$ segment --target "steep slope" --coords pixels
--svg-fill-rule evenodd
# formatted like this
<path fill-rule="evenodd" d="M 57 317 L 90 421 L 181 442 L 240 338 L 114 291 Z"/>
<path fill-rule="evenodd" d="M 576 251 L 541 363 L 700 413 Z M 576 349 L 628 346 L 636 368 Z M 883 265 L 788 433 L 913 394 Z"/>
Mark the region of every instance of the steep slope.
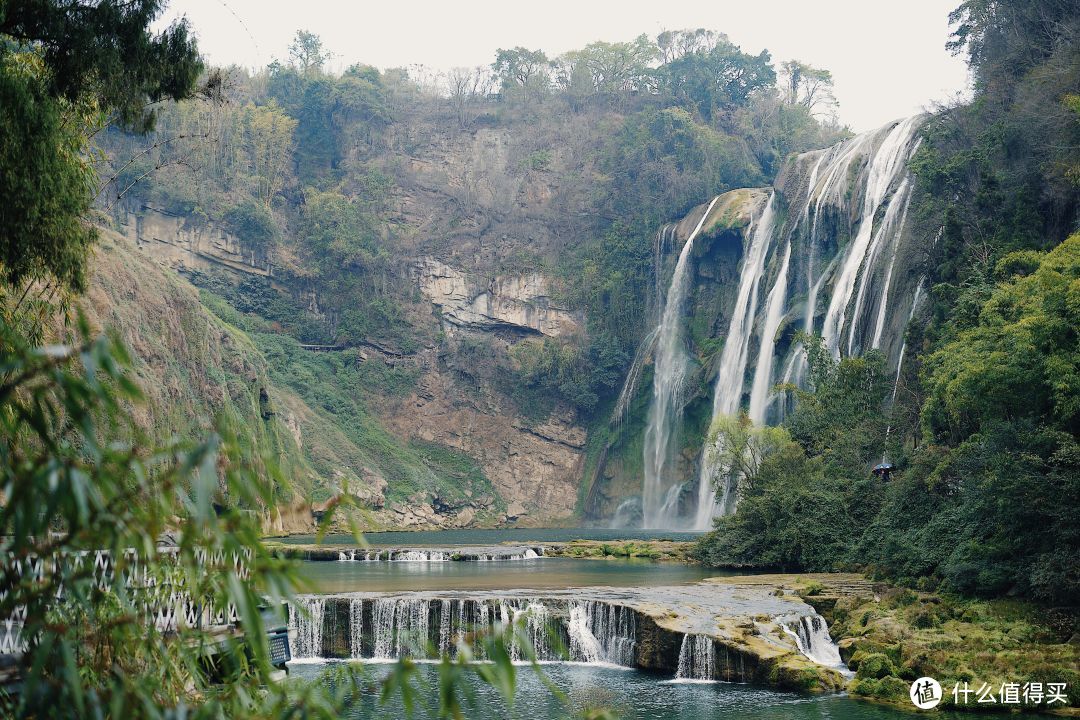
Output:
<path fill-rule="evenodd" d="M 237 438 L 243 442 L 245 459 L 263 476 L 286 478 L 275 490 L 281 506 L 267 512 L 267 530 L 300 531 L 312 528 L 311 515 L 304 509 L 314 489 L 314 478 L 288 423 L 279 413 L 278 403 L 286 399 L 269 380 L 265 360 L 246 335 L 207 311 L 189 284 L 145 258 L 123 238 L 103 229 L 93 260 L 92 282 L 80 305 L 94 328 L 117 332 L 132 353 L 134 375 L 145 395 L 145 402 L 132 409 L 137 424 L 159 442 L 172 438 L 195 440 L 205 436 L 217 421 L 237 432 Z M 273 458 L 275 467 L 267 467 L 266 458 Z"/>
<path fill-rule="evenodd" d="M 287 482 L 280 489 L 282 508 L 268 530 L 295 532 L 311 529 L 311 510 L 339 492 L 353 494 L 364 508 L 360 523 L 367 528 L 488 525 L 511 520 L 549 522 L 573 514 L 584 434 L 569 418 L 525 419 L 484 374 L 489 358 L 458 363 L 435 345 L 404 354 L 376 346 L 316 352 L 277 332 L 258 315 L 241 313 L 213 293 L 197 289 L 162 265 L 180 269 L 226 267 L 234 282 L 253 269 L 242 256 L 233 263 L 225 262 L 232 239 L 214 229 L 191 230 L 179 219 L 146 213 L 129 239 L 103 229 L 92 286 L 85 300 L 87 313 L 96 326 L 115 328 L 131 349 L 148 402 L 137 410 L 138 423 L 157 438 L 202 436 L 218 417 L 248 443 L 248 456 L 264 474 L 263 457 L 275 457 Z M 465 294 L 441 298 L 480 307 L 475 296 L 484 295 L 483 315 L 501 332 L 535 333 L 527 323 L 536 316 L 536 279 L 474 289 L 461 275 L 453 287 Z M 573 319 L 551 311 L 550 317 L 573 323 Z M 466 322 L 462 331 L 480 332 Z M 496 335 L 481 341 L 501 342 Z M 458 338 L 456 344 L 479 341 Z"/>

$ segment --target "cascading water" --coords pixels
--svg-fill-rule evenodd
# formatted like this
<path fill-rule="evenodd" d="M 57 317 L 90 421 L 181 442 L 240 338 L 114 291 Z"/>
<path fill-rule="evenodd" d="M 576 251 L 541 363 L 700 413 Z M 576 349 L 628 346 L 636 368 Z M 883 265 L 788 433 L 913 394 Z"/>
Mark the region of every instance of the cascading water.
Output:
<path fill-rule="evenodd" d="M 706 635 L 688 634 L 683 636 L 680 651 L 676 680 L 685 681 L 710 682 L 716 679 L 716 657 L 714 641 Z"/>
<path fill-rule="evenodd" d="M 758 292 L 772 235 L 775 216 L 775 193 L 770 195 L 761 216 L 748 231 L 749 246 L 745 249 L 734 309 L 721 355 L 714 392 L 712 418 L 735 414 L 740 406 L 749 346 L 758 300 Z M 710 452 L 705 452 L 701 461 L 696 515 L 693 527 L 699 530 L 708 530 L 716 507 L 716 490 L 714 486 L 715 463 Z M 727 477 L 720 505 L 726 510 L 732 498 L 731 479 Z"/>
<path fill-rule="evenodd" d="M 681 250 L 667 294 L 657 336 L 654 360 L 653 400 L 649 412 L 644 441 L 644 478 L 642 499 L 643 525 L 647 528 L 669 528 L 675 526 L 678 505 L 663 502 L 671 489 L 670 471 L 675 433 L 680 407 L 681 393 L 689 362 L 683 337 L 683 310 L 689 282 L 688 263 L 694 242 L 719 197 L 711 201 Z"/>
<path fill-rule="evenodd" d="M 813 662 L 840 670 L 845 673 L 849 672 L 840 655 L 838 646 L 833 641 L 829 633 L 827 624 L 823 618 L 817 615 L 799 617 L 793 631 L 787 622 L 781 624 L 783 631 L 793 638 L 800 652 Z"/>
<path fill-rule="evenodd" d="M 901 346 L 898 358 L 896 374 L 894 380 L 894 386 L 890 398 L 890 406 L 895 403 L 902 371 L 904 357 L 906 349 L 906 339 Z M 921 278 L 917 286 L 908 318 L 908 324 L 913 319 L 918 307 L 922 295 L 924 278 Z M 885 448 L 881 461 L 884 465 L 887 461 L 888 443 L 891 432 L 891 422 L 886 429 L 885 440 L 884 444 Z"/>
<path fill-rule="evenodd" d="M 311 598 L 304 603 L 304 607 L 300 609 L 293 608 L 289 614 L 288 632 L 292 639 L 291 648 L 293 657 L 300 659 L 321 657 L 322 653 L 322 631 L 325 601 L 320 598 Z"/>
<path fill-rule="evenodd" d="M 833 289 L 822 329 L 822 336 L 826 346 L 835 359 L 840 359 L 841 336 L 846 324 L 849 303 L 869 248 L 874 237 L 874 219 L 894 181 L 906 170 L 907 162 L 914 145 L 913 140 L 921 123 L 921 116 L 914 116 L 899 123 L 892 128 L 871 158 L 864 189 L 859 226 L 856 236 L 847 247 L 833 285 Z M 859 319 L 854 316 L 853 323 Z M 894 193 L 893 202 L 897 199 Z"/>
<path fill-rule="evenodd" d="M 399 549 L 393 550 L 351 550 L 338 552 L 338 562 L 425 562 L 525 560 L 543 557 L 543 547 L 520 547 L 516 548 L 482 550 L 473 548 L 446 550 Z"/>
<path fill-rule="evenodd" d="M 764 424 L 771 394 L 776 338 L 784 314 L 791 250 L 790 240 L 785 247 L 779 272 L 775 283 L 767 298 L 765 320 L 762 330 L 760 346 L 752 386 L 749 404 L 749 418 L 756 424 Z"/>
<path fill-rule="evenodd" d="M 330 656 L 384 661 L 408 656 L 419 659 L 455 656 L 464 649 L 475 659 L 485 659 L 483 638 L 500 624 L 520 626 L 521 631 L 512 634 L 506 649 L 515 662 L 530 659 L 529 650 L 518 639 L 524 635 L 537 661 L 569 660 L 578 662 L 611 664 L 634 667 L 637 642 L 636 613 L 629 607 L 598 601 L 557 601 L 523 598 L 487 598 L 367 597 L 349 596 L 328 600 L 323 595 L 299 598 L 300 605 L 290 610 L 289 629 L 294 659 L 309 660 Z M 568 648 L 568 658 L 562 655 L 559 648 Z"/>

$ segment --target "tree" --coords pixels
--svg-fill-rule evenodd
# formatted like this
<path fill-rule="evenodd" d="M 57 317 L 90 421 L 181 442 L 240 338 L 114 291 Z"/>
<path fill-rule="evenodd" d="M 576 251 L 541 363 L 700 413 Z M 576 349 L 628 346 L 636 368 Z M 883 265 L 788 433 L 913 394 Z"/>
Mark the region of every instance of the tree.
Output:
<path fill-rule="evenodd" d="M 529 50 L 520 46 L 509 50 L 498 49 L 495 60 L 492 64 L 492 69 L 500 83 L 503 92 L 510 95 L 520 94 L 525 104 L 541 96 L 547 92 L 550 81 L 549 69 L 550 65 L 546 54 L 541 50 Z"/>
<path fill-rule="evenodd" d="M 257 195 L 266 209 L 270 209 L 273 198 L 282 188 L 285 175 L 292 157 L 293 136 L 298 121 L 286 115 L 272 99 L 267 105 L 257 106 L 250 103 L 244 107 L 240 119 L 242 143 L 243 150 L 253 174 L 258 180 Z"/>
<path fill-rule="evenodd" d="M 566 67 L 572 67 L 569 78 L 573 81 L 575 73 L 583 70 L 588 76 L 594 94 L 617 96 L 640 90 L 646 90 L 650 77 L 649 67 L 656 55 L 656 48 L 644 34 L 631 42 L 619 43 L 595 42 L 578 51 L 568 53 L 560 59 L 563 68 L 562 77 L 566 77 Z"/>
<path fill-rule="evenodd" d="M 811 66 L 796 60 L 789 60 L 782 63 L 781 76 L 783 80 L 784 99 L 790 105 L 801 105 L 812 113 L 819 107 L 824 106 L 824 110 L 818 111 L 827 114 L 834 112 L 837 104 L 832 92 L 833 82 L 831 72 Z"/>
<path fill-rule="evenodd" d="M 766 50 L 755 56 L 746 54 L 722 35 L 710 49 L 687 53 L 660 67 L 657 72 L 663 90 L 669 93 L 685 106 L 696 108 L 704 120 L 711 120 L 715 110 L 727 112 L 746 105 L 756 91 L 774 86 L 776 75 L 770 63 L 770 55 Z"/>
<path fill-rule="evenodd" d="M 728 40 L 726 35 L 716 33 L 703 28 L 672 31 L 666 30 L 657 35 L 656 42 L 661 64 L 668 64 L 688 55 L 707 51 L 719 42 L 724 42 Z"/>
<path fill-rule="evenodd" d="M 448 96 L 451 107 L 454 111 L 460 126 L 465 127 L 467 118 L 466 110 L 471 104 L 485 99 L 491 91 L 493 80 L 490 67 L 478 66 L 473 68 L 457 67 L 447 71 L 445 78 Z"/>
<path fill-rule="evenodd" d="M 0 10 L 0 182 L 5 199 L 0 212 L 0 279 L 16 288 L 47 280 L 55 287 L 80 288 L 85 284 L 85 256 L 96 235 L 83 221 L 91 202 L 94 176 L 86 157 L 87 138 L 82 133 L 110 120 L 142 132 L 152 128 L 156 117 L 153 102 L 188 97 L 194 92 L 202 66 L 186 23 L 178 21 L 156 36 L 148 28 L 164 7 L 160 0 L 82 2 L 75 0 L 8 0 Z"/>
<path fill-rule="evenodd" d="M 0 12 L 0 34 L 12 39 L 18 50 L 34 49 L 41 57 L 49 75 L 42 79 L 48 96 L 74 102 L 93 96 L 104 113 L 115 113 L 119 125 L 145 132 L 153 127 L 155 110 L 151 105 L 163 99 L 179 99 L 191 95 L 202 68 L 195 42 L 185 21 L 175 22 L 159 34 L 153 35 L 148 27 L 163 12 L 166 3 L 162 0 L 7 0 Z"/>
<path fill-rule="evenodd" d="M 334 55 L 324 48 L 321 38 L 317 35 L 305 30 L 299 30 L 289 48 L 289 53 L 292 64 L 298 67 L 302 76 L 309 77 L 319 73 L 323 67 Z"/>

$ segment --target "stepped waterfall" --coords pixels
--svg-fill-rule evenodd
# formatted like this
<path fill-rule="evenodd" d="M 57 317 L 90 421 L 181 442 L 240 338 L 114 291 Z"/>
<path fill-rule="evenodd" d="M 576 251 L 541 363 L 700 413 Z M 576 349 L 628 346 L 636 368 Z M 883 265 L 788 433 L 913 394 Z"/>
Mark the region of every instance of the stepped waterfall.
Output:
<path fill-rule="evenodd" d="M 508 654 L 514 662 L 572 662 L 632 668 L 643 667 L 672 673 L 676 681 L 749 681 L 766 669 L 735 645 L 701 632 L 697 625 L 689 633 L 666 630 L 631 605 L 606 600 L 565 597 L 466 595 L 456 592 L 443 597 L 416 593 L 400 595 L 301 595 L 289 609 L 288 627 L 294 661 L 322 661 L 331 658 L 376 661 L 387 661 L 406 657 L 430 661 L 444 656 L 480 661 L 487 660 L 493 634 L 513 624 L 516 632 L 501 634 Z M 789 636 L 795 649 L 814 662 L 842 668 L 823 617 L 811 613 L 780 617 L 763 632 L 775 642 Z"/>
<path fill-rule="evenodd" d="M 922 238 L 917 238 L 908 220 L 913 188 L 907 163 L 919 145 L 919 134 L 925 115 L 894 122 L 827 148 L 798 155 L 786 163 L 763 203 L 761 191 L 732 191 L 691 212 L 702 214 L 682 245 L 657 324 L 638 354 L 653 356 L 653 390 L 644 439 L 644 474 L 641 501 L 644 528 L 708 530 L 715 515 L 735 510 L 738 478 L 727 476 L 717 465 L 718 448 L 704 448 L 699 457 L 695 507 L 691 513 L 679 508 L 684 489 L 694 489 L 692 479 L 680 478 L 672 461 L 678 452 L 685 380 L 692 362 L 684 333 L 697 264 L 706 254 L 708 246 L 732 227 L 710 215 L 731 211 L 728 196 L 737 193 L 748 221 L 742 229 L 736 284 L 720 291 L 734 293 L 722 348 L 716 361 L 711 419 L 745 413 L 757 425 L 782 421 L 785 402 L 772 390 L 778 382 L 804 384 L 807 356 L 794 337 L 796 331 L 820 335 L 833 358 L 859 355 L 873 349 L 882 351 L 897 372 L 902 361 L 904 331 L 915 313 L 925 268 L 918 267 Z M 679 245 L 668 225 L 661 231 L 673 248 Z"/>

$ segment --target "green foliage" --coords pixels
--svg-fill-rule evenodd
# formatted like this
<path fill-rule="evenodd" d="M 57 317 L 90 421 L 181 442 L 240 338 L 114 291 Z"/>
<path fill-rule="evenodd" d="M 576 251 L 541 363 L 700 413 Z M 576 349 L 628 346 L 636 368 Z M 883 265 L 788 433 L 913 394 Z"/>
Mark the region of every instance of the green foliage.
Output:
<path fill-rule="evenodd" d="M 538 389 L 540 393 L 555 392 L 586 418 L 595 410 L 600 399 L 617 388 L 621 379 L 621 370 L 627 360 L 614 339 L 605 334 L 592 339 L 588 347 L 584 349 L 549 338 L 538 341 L 527 341 L 516 344 L 511 349 L 511 355 L 519 366 L 526 386 Z"/>
<path fill-rule="evenodd" d="M 86 157 L 88 142 L 85 132 L 101 123 L 101 116 L 113 114 L 115 122 L 144 132 L 153 127 L 155 112 L 147 107 L 166 98 L 178 99 L 191 95 L 202 66 L 186 23 L 175 23 L 158 35 L 152 35 L 148 27 L 164 8 L 160 0 L 81 2 L 53 2 L 49 0 L 7 0 L 0 10 L 0 188 L 6 199 L 0 214 L 0 279 L 18 288 L 25 281 L 41 280 L 76 289 L 85 286 L 85 258 L 96 234 L 83 221 L 92 199 L 95 176 Z"/>
<path fill-rule="evenodd" d="M 277 235 L 277 226 L 271 213 L 263 206 L 249 199 L 242 202 L 226 211 L 223 217 L 226 227 L 249 246 L 260 250 L 264 250 L 273 243 Z"/>
<path fill-rule="evenodd" d="M 20 694 L 0 699 L 10 717 L 77 716 L 156 717 L 167 708 L 196 717 L 262 713 L 285 704 L 285 693 L 273 680 L 259 607 L 265 597 L 278 604 L 288 595 L 294 576 L 260 546 L 257 518 L 250 511 L 272 502 L 271 487 L 231 461 L 231 441 L 215 434 L 200 443 L 155 449 L 143 443 L 126 412 L 142 395 L 127 371 L 127 354 L 116 341 L 103 338 L 74 347 L 29 348 L 4 324 L 1 362 L 0 421 L 3 427 L 0 460 L 5 501 L 1 514 L 0 615 L 10 617 L 15 607 L 25 608 L 24 636 L 30 648 L 18 661 L 23 683 Z M 182 626 L 169 638 L 142 614 L 147 604 L 154 605 L 154 585 L 140 585 L 138 576 L 170 584 L 182 580 L 185 591 L 219 607 L 234 604 L 248 634 L 224 643 L 216 667 L 226 683 L 214 686 L 210 664 L 203 662 L 209 638 L 205 629 Z M 109 550 L 117 567 L 102 587 L 95 579 L 94 562 L 73 563 L 76 553 Z M 31 557 L 57 560 L 35 583 L 22 576 L 22 562 Z M 156 543 L 165 530 L 174 532 L 179 544 L 176 554 L 166 554 Z M 228 560 L 207 573 L 208 558 L 245 558 L 245 576 Z M 127 584 L 128 571 L 136 562 L 141 571 Z M 134 444 L 116 441 L 121 436 L 137 438 Z"/>
<path fill-rule="evenodd" d="M 629 116 L 617 133 L 613 134 L 601 152 L 601 166 L 607 177 L 605 189 L 605 212 L 627 224 L 641 223 L 653 231 L 663 222 L 683 214 L 696 204 L 728 189 L 762 184 L 763 178 L 753 156 L 742 139 L 716 130 L 695 120 L 691 113 L 681 108 L 667 108 L 660 110 L 649 110 Z"/>
<path fill-rule="evenodd" d="M 960 329 L 951 341 L 926 358 L 928 399 L 923 418 L 928 434 L 935 441 L 963 439 L 1003 418 L 1044 420 L 1053 428 L 1075 434 L 1080 428 L 1080 330 L 1080 299 L 1077 288 L 1080 278 L 1080 235 L 1074 235 L 1043 257 L 1032 274 L 998 285 L 982 306 L 974 326 Z M 1026 252 L 1022 257 L 1028 267 L 1039 257 Z M 1017 262 L 1017 254 L 1006 257 L 1003 269 Z"/>
<path fill-rule="evenodd" d="M 715 114 L 729 113 L 747 104 L 754 93 L 774 86 L 776 77 L 768 50 L 756 56 L 746 54 L 721 35 L 712 47 L 688 53 L 660 67 L 657 72 L 662 88 L 668 91 L 680 103 L 696 109 L 704 119 L 711 120 Z"/>
<path fill-rule="evenodd" d="M 152 34 L 150 27 L 163 11 L 166 3 L 162 0 L 104 0 L 98 1 L 6 0 L 0 14 L 0 33 L 24 48 L 36 48 L 49 72 L 44 80 L 45 92 L 51 97 L 76 104 L 92 97 L 104 113 L 115 113 L 118 124 L 145 132 L 152 129 L 155 116 L 153 104 L 164 99 L 180 99 L 191 95 L 203 67 L 187 21 L 176 21 L 159 34 Z"/>
<path fill-rule="evenodd" d="M 736 514 L 719 518 L 715 529 L 699 542 L 694 556 L 711 565 L 745 567 L 749 566 L 780 568 L 788 570 L 835 570 L 842 566 L 849 538 L 859 531 L 851 512 L 854 500 L 847 479 L 827 476 L 821 458 L 808 458 L 804 450 L 781 428 L 751 428 L 747 421 L 721 421 L 714 428 L 712 446 L 720 446 L 726 461 L 721 460 L 718 480 L 733 474 L 739 479 L 740 503 Z"/>
<path fill-rule="evenodd" d="M 92 170 L 82 155 L 84 138 L 74 119 L 71 106 L 49 95 L 43 84 L 49 72 L 37 55 L 12 53 L 0 43 L 0 192 L 6 200 L 0 204 L 0 279 L 18 289 L 27 281 L 48 280 L 79 289 L 85 286 L 85 257 L 97 234 L 81 220 L 89 208 L 94 177 Z"/>
<path fill-rule="evenodd" d="M 1074 596 L 1080 587 L 1080 541 L 1069 509 L 1080 500 L 1080 449 L 1077 445 L 1077 369 L 1080 365 L 1077 334 L 1080 318 L 1077 287 L 1080 282 L 1080 237 L 1074 236 L 1043 256 L 1031 275 L 1008 279 L 994 287 L 973 325 L 956 333 L 953 339 L 929 355 L 923 372 L 927 396 L 922 415 L 927 444 L 917 456 L 911 474 L 891 489 L 882 512 L 867 534 L 867 554 L 885 570 L 903 577 L 932 574 L 944 578 L 949 586 L 963 592 L 989 595 L 1012 591 L 1056 602 Z M 913 504 L 925 509 L 922 513 L 903 515 L 897 508 Z"/>

